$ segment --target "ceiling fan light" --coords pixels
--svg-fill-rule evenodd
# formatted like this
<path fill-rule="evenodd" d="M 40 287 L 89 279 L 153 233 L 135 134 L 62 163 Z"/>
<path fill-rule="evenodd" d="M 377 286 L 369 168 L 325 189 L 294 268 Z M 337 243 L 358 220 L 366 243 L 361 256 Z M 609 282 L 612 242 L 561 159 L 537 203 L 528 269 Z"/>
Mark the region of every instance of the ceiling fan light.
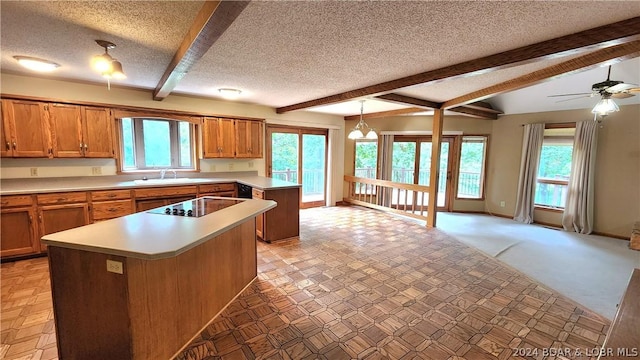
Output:
<path fill-rule="evenodd" d="M 616 112 L 620 110 L 618 106 L 612 99 L 608 98 L 604 98 L 598 102 L 594 107 L 591 112 L 595 114 L 603 115 L 607 115 L 612 112 Z"/>
<path fill-rule="evenodd" d="M 124 73 L 122 68 L 122 64 L 118 61 L 117 60 L 113 60 L 111 64 L 112 70 L 111 76 L 114 78 L 119 79 L 124 79 L 127 77 Z"/>
<path fill-rule="evenodd" d="M 364 135 L 360 129 L 354 129 L 349 133 L 348 138 L 353 140 L 357 139 L 361 139 L 364 138 Z"/>

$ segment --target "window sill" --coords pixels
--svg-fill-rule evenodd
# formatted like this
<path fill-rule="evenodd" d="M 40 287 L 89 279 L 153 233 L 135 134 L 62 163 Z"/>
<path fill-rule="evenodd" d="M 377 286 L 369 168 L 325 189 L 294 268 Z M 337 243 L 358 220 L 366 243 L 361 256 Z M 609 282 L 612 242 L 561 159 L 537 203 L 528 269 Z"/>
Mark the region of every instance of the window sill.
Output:
<path fill-rule="evenodd" d="M 481 201 L 483 201 L 486 199 L 483 197 L 478 198 L 464 197 L 457 197 L 456 195 L 455 199 L 456 201 L 461 200 Z"/>
<path fill-rule="evenodd" d="M 544 206 L 539 205 L 535 205 L 534 208 L 536 210 L 548 211 L 549 212 L 562 213 L 564 212 L 564 208 L 559 208 Z"/>

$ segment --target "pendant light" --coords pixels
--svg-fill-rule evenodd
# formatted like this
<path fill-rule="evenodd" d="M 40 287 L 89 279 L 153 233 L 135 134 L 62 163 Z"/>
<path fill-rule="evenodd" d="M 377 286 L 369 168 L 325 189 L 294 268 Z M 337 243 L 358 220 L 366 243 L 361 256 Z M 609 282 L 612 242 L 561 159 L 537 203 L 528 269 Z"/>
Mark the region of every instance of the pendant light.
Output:
<path fill-rule="evenodd" d="M 365 100 L 361 100 L 361 106 L 360 117 L 359 121 L 350 133 L 349 132 L 348 138 L 353 140 L 360 139 L 364 138 L 373 140 L 378 138 L 377 134 L 374 129 L 367 124 L 363 119 L 363 108 Z M 364 130 L 368 130 L 367 131 L 366 137 L 363 132 Z"/>
<path fill-rule="evenodd" d="M 108 53 L 108 50 L 116 47 L 115 43 L 103 40 L 96 40 L 96 42 L 99 46 L 103 47 L 105 51 L 104 54 L 93 56 L 91 63 L 93 68 L 100 73 L 103 77 L 107 79 L 108 88 L 110 91 L 110 79 L 114 78 L 117 79 L 125 79 L 126 77 L 123 71 L 122 64 Z"/>

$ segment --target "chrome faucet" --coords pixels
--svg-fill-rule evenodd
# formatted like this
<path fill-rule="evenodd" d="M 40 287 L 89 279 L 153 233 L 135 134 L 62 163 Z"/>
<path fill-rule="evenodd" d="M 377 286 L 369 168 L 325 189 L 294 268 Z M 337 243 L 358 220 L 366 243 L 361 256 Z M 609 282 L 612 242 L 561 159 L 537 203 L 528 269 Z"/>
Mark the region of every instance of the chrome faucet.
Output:
<path fill-rule="evenodd" d="M 172 172 L 173 172 L 174 177 L 172 178 L 176 179 L 177 177 L 177 172 L 173 169 L 168 169 L 164 168 L 166 169 L 161 169 L 160 174 L 160 179 L 163 180 L 167 171 L 168 170 Z"/>

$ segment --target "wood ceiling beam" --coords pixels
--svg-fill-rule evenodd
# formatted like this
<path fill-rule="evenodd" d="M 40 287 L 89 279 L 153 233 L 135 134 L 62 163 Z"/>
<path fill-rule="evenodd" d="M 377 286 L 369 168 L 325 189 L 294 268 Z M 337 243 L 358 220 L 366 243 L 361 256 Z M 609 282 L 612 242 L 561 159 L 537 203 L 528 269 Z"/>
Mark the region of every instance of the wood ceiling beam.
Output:
<path fill-rule="evenodd" d="M 447 110 L 463 114 L 471 117 L 483 119 L 496 120 L 498 114 L 494 112 L 490 112 L 469 107 L 465 106 L 460 106 L 448 109 Z"/>
<path fill-rule="evenodd" d="M 580 49 L 585 50 L 591 50 L 632 41 L 640 38 L 640 16 L 629 19 L 545 41 L 521 47 L 500 53 L 413 75 L 369 86 L 299 103 L 287 106 L 276 108 L 276 112 L 280 114 L 286 112 L 345 101 L 355 98 L 388 92 L 405 87 L 447 79 L 473 75 L 523 64 L 537 59 L 553 57 L 574 53 Z"/>
<path fill-rule="evenodd" d="M 377 99 L 393 103 L 404 105 L 412 105 L 428 109 L 437 109 L 441 107 L 442 103 L 433 102 L 428 100 L 421 99 L 403 95 L 394 93 L 387 94 L 381 95 L 374 97 Z"/>
<path fill-rule="evenodd" d="M 196 16 L 192 25 L 175 54 L 156 87 L 153 94 L 153 99 L 157 101 L 161 101 L 169 95 L 177 85 L 182 78 L 191 68 L 210 48 L 226 30 L 242 11 L 248 5 L 249 1 L 206 1 Z"/>
<path fill-rule="evenodd" d="M 598 50 L 588 54 L 554 65 L 519 77 L 476 91 L 461 96 L 447 101 L 442 106 L 443 109 L 447 109 L 493 96 L 500 93 L 516 90 L 528 86 L 562 76 L 580 72 L 596 66 L 601 63 L 614 60 L 621 61 L 639 56 L 640 54 L 640 41 L 634 41 L 632 42 L 623 44 Z"/>
<path fill-rule="evenodd" d="M 424 108 L 414 107 L 409 107 L 411 108 L 406 108 L 387 111 L 378 112 L 366 114 L 363 114 L 363 119 L 370 119 L 377 118 L 386 117 L 416 113 L 420 112 L 424 112 L 425 110 Z M 344 119 L 345 121 L 354 120 L 359 120 L 361 115 L 357 115 L 353 115 L 345 116 Z"/>

